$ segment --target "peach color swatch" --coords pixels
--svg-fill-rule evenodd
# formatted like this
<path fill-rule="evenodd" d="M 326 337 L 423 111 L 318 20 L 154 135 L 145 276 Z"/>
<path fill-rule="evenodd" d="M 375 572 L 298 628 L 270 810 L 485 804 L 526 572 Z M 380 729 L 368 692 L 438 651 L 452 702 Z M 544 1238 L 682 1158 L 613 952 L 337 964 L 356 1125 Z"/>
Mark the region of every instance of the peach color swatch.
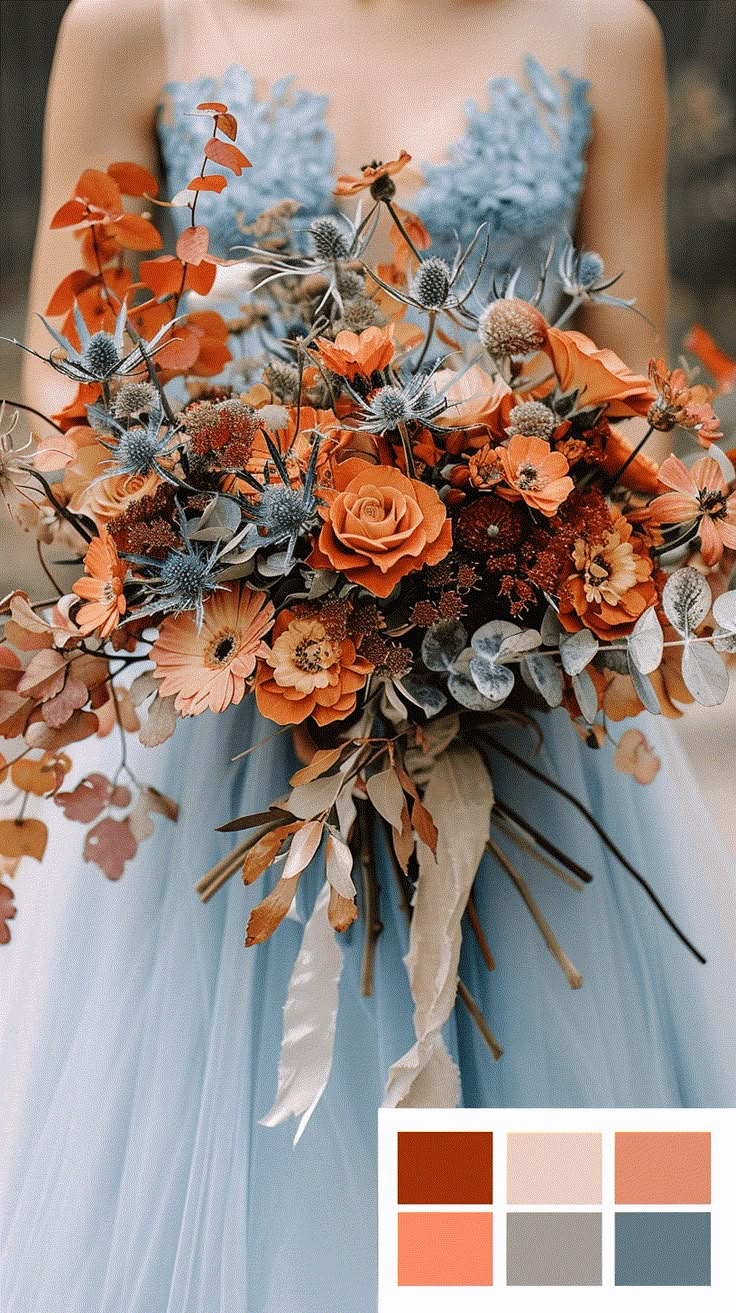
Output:
<path fill-rule="evenodd" d="M 493 1219 L 491 1213 L 429 1212 L 399 1212 L 398 1217 L 398 1286 L 491 1286 L 493 1282 Z"/>
<path fill-rule="evenodd" d="M 617 1132 L 615 1138 L 615 1196 L 617 1204 L 660 1205 L 686 1204 L 690 1205 L 709 1204 L 711 1200 L 711 1138 L 709 1132 Z"/>
<path fill-rule="evenodd" d="M 518 1132 L 507 1135 L 507 1200 L 509 1204 L 521 1205 L 566 1204 L 579 1205 L 600 1204 L 602 1199 L 602 1135 L 597 1132 L 586 1133 L 570 1132 Z"/>

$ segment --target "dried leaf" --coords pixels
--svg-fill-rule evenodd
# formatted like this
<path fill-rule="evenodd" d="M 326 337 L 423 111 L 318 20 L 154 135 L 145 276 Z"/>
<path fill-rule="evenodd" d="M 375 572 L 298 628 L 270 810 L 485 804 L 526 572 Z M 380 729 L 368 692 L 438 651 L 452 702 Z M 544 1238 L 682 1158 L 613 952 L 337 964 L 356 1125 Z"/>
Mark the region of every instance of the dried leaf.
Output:
<path fill-rule="evenodd" d="M 411 821 L 412 827 L 420 840 L 436 855 L 438 836 L 437 828 L 430 813 L 420 799 L 415 799 L 411 811 Z"/>
<path fill-rule="evenodd" d="M 334 776 L 322 776 L 305 784 L 300 785 L 293 789 L 285 805 L 292 814 L 302 819 L 309 819 L 328 811 L 334 803 L 338 793 L 345 783 L 344 776 L 339 774 Z"/>
<path fill-rule="evenodd" d="M 188 185 L 188 191 L 203 191 L 220 193 L 227 187 L 227 179 L 222 174 L 210 174 L 203 177 L 195 177 Z"/>
<path fill-rule="evenodd" d="M 236 139 L 238 126 L 235 116 L 227 112 L 222 112 L 217 115 L 215 122 L 216 131 L 217 129 L 232 141 Z"/>
<path fill-rule="evenodd" d="M 336 893 L 341 895 L 343 899 L 350 901 L 355 898 L 356 890 L 352 879 L 353 857 L 349 847 L 339 836 L 332 832 L 328 835 L 326 846 L 326 874 L 328 882 Z"/>
<path fill-rule="evenodd" d="M 207 227 L 203 225 L 185 228 L 179 237 L 176 244 L 176 253 L 179 260 L 184 263 L 199 265 L 207 254 L 209 246 L 209 233 Z"/>
<path fill-rule="evenodd" d="M 153 835 L 155 828 L 153 814 L 158 813 L 173 821 L 177 820 L 179 812 L 178 804 L 150 787 L 141 790 L 134 809 L 127 818 L 131 831 L 139 844 Z"/>
<path fill-rule="evenodd" d="M 8 922 L 14 918 L 16 914 L 16 910 L 14 902 L 14 894 L 11 888 L 3 883 L 0 883 L 0 945 L 5 945 L 9 943 L 11 939 L 11 934 Z"/>
<path fill-rule="evenodd" d="M 25 818 L 21 820 L 0 820 L 0 855 L 11 858 L 29 856 L 40 862 L 44 855 L 48 834 L 46 825 L 40 820 L 33 818 Z"/>
<path fill-rule="evenodd" d="M 328 905 L 328 920 L 331 927 L 334 931 L 341 933 L 354 923 L 358 915 L 357 907 L 353 899 L 347 899 L 332 887 Z"/>
<path fill-rule="evenodd" d="M 38 759 L 23 758 L 14 762 L 10 769 L 11 778 L 16 787 L 27 793 L 42 797 L 51 794 L 57 786 L 57 776 L 54 758 L 49 756 Z"/>
<path fill-rule="evenodd" d="M 213 111 L 218 114 L 221 113 L 226 113 L 228 108 L 226 104 L 220 102 L 208 101 L 197 104 L 196 109 L 199 111 Z"/>
<path fill-rule="evenodd" d="M 63 688 L 66 676 L 67 662 L 64 656 L 58 650 L 46 648 L 38 652 L 31 660 L 17 686 L 17 692 L 28 695 L 39 701 L 55 697 Z"/>
<path fill-rule="evenodd" d="M 615 750 L 613 760 L 615 768 L 623 773 L 630 774 L 642 785 L 651 783 L 660 769 L 661 762 L 652 749 L 642 732 L 636 729 L 630 729 L 623 734 Z"/>
<path fill-rule="evenodd" d="M 54 752 L 75 742 L 84 740 L 97 732 L 99 725 L 97 714 L 88 711 L 76 711 L 63 726 L 57 729 L 53 728 L 41 721 L 35 721 L 28 725 L 24 735 L 26 743 L 32 747 Z"/>
<path fill-rule="evenodd" d="M 106 817 L 88 832 L 83 849 L 83 860 L 96 864 L 109 880 L 115 881 L 121 877 L 126 863 L 136 855 L 138 844 L 127 821 Z"/>
<path fill-rule="evenodd" d="M 92 773 L 81 780 L 74 790 L 57 794 L 54 800 L 58 806 L 62 808 L 67 819 L 74 820 L 87 824 L 97 819 L 109 803 L 112 797 L 113 787 L 109 780 L 100 773 Z"/>
<path fill-rule="evenodd" d="M 131 162 L 117 162 L 108 166 L 107 172 L 115 181 L 123 194 L 130 197 L 156 197 L 158 193 L 158 183 L 153 174 L 138 164 Z"/>
<path fill-rule="evenodd" d="M 407 874 L 409 861 L 414 850 L 414 836 L 408 807 L 404 801 L 400 827 L 392 827 L 392 841 L 395 853 L 402 870 Z"/>
<path fill-rule="evenodd" d="M 288 879 L 282 876 L 272 891 L 252 910 L 248 922 L 245 941 L 246 948 L 263 942 L 273 934 L 286 916 L 294 900 L 300 877 L 298 875 Z"/>
<path fill-rule="evenodd" d="M 320 845 L 324 826 L 323 822 L 317 821 L 310 821 L 301 827 L 293 837 L 283 869 L 282 878 L 289 879 L 301 874 L 313 859 Z"/>
<path fill-rule="evenodd" d="M 369 798 L 378 813 L 393 827 L 401 829 L 402 823 L 402 816 L 406 805 L 403 791 L 395 769 L 390 768 L 369 777 L 366 782 L 366 789 Z"/>
<path fill-rule="evenodd" d="M 331 886 L 325 881 L 305 927 L 301 947 L 292 972 L 284 1014 L 284 1028 L 279 1065 L 277 1096 L 270 1110 L 261 1120 L 262 1125 L 273 1127 L 293 1116 L 300 1119 L 295 1136 L 295 1144 L 303 1132 L 327 1084 L 332 1065 L 338 1003 L 338 990 L 343 964 L 342 950 L 329 924 L 327 910 L 332 894 Z"/>
<path fill-rule="evenodd" d="M 252 167 L 250 162 L 240 149 L 213 136 L 206 144 L 204 152 L 206 158 L 223 167 L 227 168 L 240 177 L 244 168 Z"/>
<path fill-rule="evenodd" d="M 84 707 L 89 697 L 88 687 L 80 680 L 68 675 L 63 688 L 57 696 L 43 703 L 42 714 L 44 722 L 52 728 L 57 729 L 66 724 L 73 714 Z"/>
<path fill-rule="evenodd" d="M 309 783 L 324 774 L 335 764 L 339 761 L 346 749 L 347 744 L 340 744 L 337 748 L 317 750 L 310 763 L 302 768 L 296 771 L 289 781 L 292 786 L 296 787 Z"/>
<path fill-rule="evenodd" d="M 251 884 L 271 866 L 285 839 L 299 828 L 298 822 L 278 826 L 259 838 L 247 853 L 243 867 L 243 880 L 246 885 Z"/>

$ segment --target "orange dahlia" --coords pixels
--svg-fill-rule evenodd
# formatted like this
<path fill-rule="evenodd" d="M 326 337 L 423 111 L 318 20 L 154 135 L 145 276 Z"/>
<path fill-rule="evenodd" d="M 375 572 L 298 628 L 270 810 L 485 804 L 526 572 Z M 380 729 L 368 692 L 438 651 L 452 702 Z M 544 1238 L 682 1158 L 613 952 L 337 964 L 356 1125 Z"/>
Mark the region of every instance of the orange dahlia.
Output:
<path fill-rule="evenodd" d="M 335 569 L 377 596 L 387 597 L 401 578 L 425 565 L 435 565 L 448 554 L 452 546 L 451 525 L 442 502 L 434 489 L 392 467 L 371 465 L 361 459 L 351 459 L 334 466 L 334 489 L 323 489 L 321 495 L 326 504 L 320 512 L 325 520 L 319 539 L 309 558 L 309 563 L 317 568 Z"/>
<path fill-rule="evenodd" d="M 638 617 L 649 607 L 657 602 L 657 589 L 652 577 L 653 565 L 645 543 L 634 535 L 632 526 L 620 512 L 614 509 L 610 528 L 602 533 L 597 542 L 578 537 L 573 549 L 574 572 L 568 578 L 561 591 L 559 618 L 566 631 L 574 631 L 586 626 L 602 640 L 611 640 L 630 633 Z"/>
<path fill-rule="evenodd" d="M 151 652 L 156 678 L 161 681 L 160 696 L 176 696 L 175 709 L 183 715 L 197 715 L 208 709 L 220 713 L 232 703 L 238 703 L 243 699 L 258 659 L 269 651 L 263 637 L 273 624 L 273 606 L 264 593 L 252 590 L 242 584 L 220 589 L 204 602 L 204 620 L 200 629 L 192 613 L 166 618 Z"/>
<path fill-rule="evenodd" d="M 272 648 L 259 663 L 256 681 L 256 697 L 258 708 L 264 716 L 278 724 L 299 724 L 311 715 L 320 726 L 343 719 L 355 710 L 358 691 L 364 686 L 373 665 L 359 655 L 351 638 L 339 641 L 330 637 L 324 625 L 315 618 L 300 618 L 286 608 L 278 617 L 274 627 Z"/>
<path fill-rule="evenodd" d="M 87 576 L 80 579 L 73 586 L 74 593 L 85 600 L 85 604 L 80 607 L 75 618 L 80 631 L 86 635 L 97 631 L 102 639 L 109 637 L 126 610 L 126 599 L 124 593 L 124 582 L 128 566 L 120 560 L 114 540 L 103 526 L 98 537 L 93 539 L 83 562 Z"/>

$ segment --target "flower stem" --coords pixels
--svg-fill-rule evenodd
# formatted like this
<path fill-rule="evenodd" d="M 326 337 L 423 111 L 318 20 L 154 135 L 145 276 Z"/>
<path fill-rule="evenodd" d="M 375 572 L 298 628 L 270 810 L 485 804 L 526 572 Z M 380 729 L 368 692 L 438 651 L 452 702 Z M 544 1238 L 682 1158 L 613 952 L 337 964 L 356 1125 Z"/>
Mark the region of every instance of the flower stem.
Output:
<path fill-rule="evenodd" d="M 611 488 L 617 484 L 623 474 L 639 453 L 651 436 L 654 430 L 652 425 L 650 425 L 638 444 L 634 447 L 624 463 L 614 475 L 609 477 L 606 485 Z"/>

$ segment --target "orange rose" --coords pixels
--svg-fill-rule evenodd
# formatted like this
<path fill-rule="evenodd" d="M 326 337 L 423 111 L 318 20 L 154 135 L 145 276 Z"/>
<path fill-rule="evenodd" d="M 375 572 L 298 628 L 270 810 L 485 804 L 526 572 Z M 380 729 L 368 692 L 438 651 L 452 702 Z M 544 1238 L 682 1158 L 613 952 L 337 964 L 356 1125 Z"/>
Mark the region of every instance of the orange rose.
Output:
<path fill-rule="evenodd" d="M 544 350 L 551 360 L 562 392 L 567 392 L 575 388 L 579 389 L 579 404 L 587 409 L 607 403 L 607 415 L 612 418 L 646 414 L 655 394 L 648 379 L 631 371 L 611 349 L 598 349 L 593 341 L 582 333 L 572 330 L 561 330 L 549 327 Z"/>
<path fill-rule="evenodd" d="M 611 640 L 629 634 L 640 615 L 658 600 L 657 589 L 652 577 L 653 566 L 645 544 L 633 534 L 633 527 L 620 512 L 613 510 L 611 528 L 605 531 L 598 542 L 589 542 L 582 538 L 578 539 L 573 550 L 575 569 L 563 586 L 560 599 L 559 620 L 567 631 L 575 631 L 586 626 L 602 640 Z"/>
<path fill-rule="evenodd" d="M 262 715 L 280 725 L 299 724 L 312 715 L 319 726 L 344 719 L 355 710 L 358 691 L 364 686 L 373 664 L 358 655 L 354 643 L 349 639 L 340 642 L 330 638 L 321 622 L 312 617 L 298 618 L 286 608 L 278 617 L 274 625 L 272 647 L 265 659 L 259 662 L 255 691 L 258 708 Z"/>
<path fill-rule="evenodd" d="M 437 564 L 452 548 L 451 525 L 442 502 L 433 489 L 391 467 L 371 465 L 358 459 L 352 459 L 334 467 L 335 488 L 320 492 L 327 505 L 320 511 L 325 521 L 318 542 L 308 561 L 313 567 L 337 570 L 378 597 L 387 597 L 401 578 L 427 564 Z"/>

